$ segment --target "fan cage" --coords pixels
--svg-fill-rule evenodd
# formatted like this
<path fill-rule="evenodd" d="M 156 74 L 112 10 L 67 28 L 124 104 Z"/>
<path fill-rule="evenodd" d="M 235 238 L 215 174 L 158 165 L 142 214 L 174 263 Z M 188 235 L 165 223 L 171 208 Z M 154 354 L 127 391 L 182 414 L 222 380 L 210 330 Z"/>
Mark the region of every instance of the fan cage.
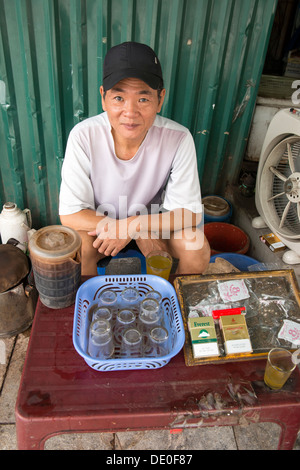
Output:
<path fill-rule="evenodd" d="M 298 205 L 300 206 L 299 197 L 295 197 L 295 203 L 292 198 L 288 198 L 285 189 L 285 181 L 279 177 L 281 176 L 287 179 L 295 172 L 300 172 L 300 139 L 297 135 L 285 139 L 275 146 L 266 159 L 261 177 L 260 186 L 260 200 L 266 221 L 279 236 L 295 239 L 300 238 L 300 222 L 299 217 L 300 211 Z M 292 160 L 292 166 L 289 160 L 288 144 L 290 145 Z"/>
<path fill-rule="evenodd" d="M 289 230 L 296 235 L 300 233 L 300 222 L 298 216 L 297 205 L 297 201 L 291 204 L 284 223 L 285 228 Z M 288 157 L 288 150 L 286 149 L 283 155 L 276 168 L 281 174 L 289 178 L 291 174 L 291 170 Z M 282 220 L 283 214 L 288 202 L 288 199 L 286 195 L 282 195 L 273 199 L 274 203 L 274 207 L 280 221 Z M 294 163 L 295 169 L 300 172 L 300 139 L 291 145 L 291 150 Z M 284 191 L 284 181 L 283 181 L 275 175 L 273 177 L 272 196 L 276 196 Z"/>

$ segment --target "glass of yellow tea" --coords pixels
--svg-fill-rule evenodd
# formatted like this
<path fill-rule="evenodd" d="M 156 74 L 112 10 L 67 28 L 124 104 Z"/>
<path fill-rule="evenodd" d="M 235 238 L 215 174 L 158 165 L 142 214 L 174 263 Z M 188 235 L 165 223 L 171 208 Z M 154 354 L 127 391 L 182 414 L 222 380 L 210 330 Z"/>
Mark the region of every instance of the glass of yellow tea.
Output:
<path fill-rule="evenodd" d="M 273 390 L 277 390 L 281 389 L 286 382 L 289 377 L 296 366 L 292 360 L 292 354 L 287 350 L 280 348 L 275 348 L 270 350 L 268 356 L 265 372 L 264 379 L 265 384 Z"/>
<path fill-rule="evenodd" d="M 147 274 L 156 275 L 162 277 L 168 281 L 170 273 L 172 266 L 172 258 L 167 252 L 161 251 L 153 251 L 147 255 L 146 260 L 146 264 Z"/>

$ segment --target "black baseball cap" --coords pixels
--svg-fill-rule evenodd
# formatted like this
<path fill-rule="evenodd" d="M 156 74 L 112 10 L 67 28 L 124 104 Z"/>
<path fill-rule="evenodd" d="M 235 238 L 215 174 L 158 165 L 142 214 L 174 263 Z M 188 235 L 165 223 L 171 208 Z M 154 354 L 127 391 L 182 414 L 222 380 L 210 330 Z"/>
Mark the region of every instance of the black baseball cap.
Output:
<path fill-rule="evenodd" d="M 103 67 L 103 87 L 105 91 L 109 90 L 121 80 L 127 78 L 137 78 L 148 84 L 151 88 L 156 89 L 163 87 L 163 80 L 161 66 L 158 58 L 153 50 L 147 45 L 135 42 L 125 42 L 113 47 L 108 51 L 105 57 Z"/>

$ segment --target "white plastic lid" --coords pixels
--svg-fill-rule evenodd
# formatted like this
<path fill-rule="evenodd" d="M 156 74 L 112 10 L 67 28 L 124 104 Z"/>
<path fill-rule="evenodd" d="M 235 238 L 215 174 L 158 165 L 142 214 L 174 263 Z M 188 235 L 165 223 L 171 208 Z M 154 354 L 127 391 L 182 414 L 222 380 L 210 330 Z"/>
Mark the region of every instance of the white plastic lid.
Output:
<path fill-rule="evenodd" d="M 204 211 L 206 215 L 217 216 L 223 216 L 227 215 L 230 211 L 230 208 L 228 202 L 222 198 L 217 196 L 207 196 L 202 199 L 202 200 L 204 207 Z"/>
<path fill-rule="evenodd" d="M 81 239 L 78 233 L 74 230 L 68 227 L 59 225 L 53 225 L 44 227 L 37 231 L 30 237 L 28 246 L 29 248 L 30 254 L 44 258 L 61 259 L 66 258 L 75 253 L 81 246 Z"/>

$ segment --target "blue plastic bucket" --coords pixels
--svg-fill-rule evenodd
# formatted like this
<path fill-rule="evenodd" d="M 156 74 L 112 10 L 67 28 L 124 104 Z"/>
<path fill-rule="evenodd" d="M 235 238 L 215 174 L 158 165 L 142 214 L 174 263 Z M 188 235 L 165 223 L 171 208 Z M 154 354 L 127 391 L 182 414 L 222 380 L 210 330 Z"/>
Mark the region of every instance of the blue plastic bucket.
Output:
<path fill-rule="evenodd" d="M 216 195 L 208 195 L 202 198 L 202 202 L 204 206 L 204 223 L 217 222 L 224 222 L 229 223 L 231 219 L 232 215 L 232 205 L 228 200 L 223 197 Z"/>
<path fill-rule="evenodd" d="M 245 255 L 233 253 L 222 253 L 214 255 L 210 259 L 210 263 L 214 263 L 216 258 L 221 258 L 226 260 L 232 264 L 235 267 L 241 271 L 248 271 L 248 266 L 249 268 L 252 264 L 253 265 L 261 263 L 255 259 Z"/>

